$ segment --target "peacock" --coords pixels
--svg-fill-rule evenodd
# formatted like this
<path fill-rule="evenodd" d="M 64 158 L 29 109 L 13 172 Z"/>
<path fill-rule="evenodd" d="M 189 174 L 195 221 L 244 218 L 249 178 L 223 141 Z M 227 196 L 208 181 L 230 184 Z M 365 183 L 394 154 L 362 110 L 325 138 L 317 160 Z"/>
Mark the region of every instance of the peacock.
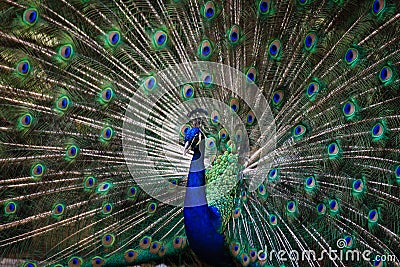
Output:
<path fill-rule="evenodd" d="M 400 266 L 400 2 L 396 0 L 55 0 L 0 0 L 0 266 L 40 267 L 137 266 L 142 264 L 180 266 Z"/>

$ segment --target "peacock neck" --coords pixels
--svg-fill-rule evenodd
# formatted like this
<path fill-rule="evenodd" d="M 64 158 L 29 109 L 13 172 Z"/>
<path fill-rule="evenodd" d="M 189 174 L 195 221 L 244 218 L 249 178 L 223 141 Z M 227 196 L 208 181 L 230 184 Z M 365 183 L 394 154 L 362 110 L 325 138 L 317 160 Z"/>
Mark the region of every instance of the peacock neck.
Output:
<path fill-rule="evenodd" d="M 201 146 L 195 148 L 193 156 L 191 162 L 189 171 L 188 182 L 187 187 L 194 187 L 205 186 L 204 155 L 204 151 L 203 146 Z"/>

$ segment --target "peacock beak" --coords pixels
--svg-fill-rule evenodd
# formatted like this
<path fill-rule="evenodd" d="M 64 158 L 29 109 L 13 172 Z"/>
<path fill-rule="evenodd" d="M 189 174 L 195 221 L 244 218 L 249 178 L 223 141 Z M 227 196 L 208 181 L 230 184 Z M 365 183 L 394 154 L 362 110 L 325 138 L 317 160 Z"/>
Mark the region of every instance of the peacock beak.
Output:
<path fill-rule="evenodd" d="M 187 141 L 186 140 L 183 153 L 184 157 L 189 150 L 190 148 L 190 143 L 191 142 Z"/>

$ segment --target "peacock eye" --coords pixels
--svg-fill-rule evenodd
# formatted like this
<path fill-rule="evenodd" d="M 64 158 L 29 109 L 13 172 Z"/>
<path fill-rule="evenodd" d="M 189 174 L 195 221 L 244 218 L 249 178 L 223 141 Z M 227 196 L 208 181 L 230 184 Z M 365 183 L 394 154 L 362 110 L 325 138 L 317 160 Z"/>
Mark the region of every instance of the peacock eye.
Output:
<path fill-rule="evenodd" d="M 346 236 L 344 239 L 346 243 L 346 248 L 352 248 L 354 241 L 353 242 L 353 237 L 349 236 Z"/>
<path fill-rule="evenodd" d="M 188 84 L 186 85 L 184 85 L 181 90 L 181 95 L 184 100 L 188 100 L 193 98 L 194 96 L 194 89 L 192 85 Z"/>
<path fill-rule="evenodd" d="M 313 100 L 319 91 L 320 89 L 320 84 L 317 82 L 312 82 L 308 85 L 307 90 L 307 96 L 312 100 Z"/>
<path fill-rule="evenodd" d="M 338 156 L 340 151 L 339 146 L 336 142 L 329 144 L 327 150 L 328 150 L 328 154 L 330 158 L 334 158 Z"/>
<path fill-rule="evenodd" d="M 136 195 L 137 197 L 138 191 L 138 190 L 136 186 L 132 186 L 130 187 L 129 187 L 127 191 L 127 195 L 129 199 L 135 199 Z"/>
<path fill-rule="evenodd" d="M 62 112 L 66 112 L 64 111 L 68 110 L 68 108 L 70 104 L 70 100 L 68 96 L 62 96 L 56 100 L 56 109 Z"/>
<path fill-rule="evenodd" d="M 17 205 L 16 202 L 12 201 L 10 201 L 5 204 L 4 209 L 6 215 L 10 215 L 16 213 L 17 209 Z"/>
<path fill-rule="evenodd" d="M 110 87 L 106 87 L 108 88 L 103 89 L 101 93 L 101 101 L 105 103 L 109 103 L 112 99 L 114 96 L 114 92 L 112 88 Z"/>
<path fill-rule="evenodd" d="M 227 129 L 222 128 L 219 132 L 219 137 L 222 141 L 226 141 L 229 136 L 227 131 L 225 130 Z"/>
<path fill-rule="evenodd" d="M 231 248 L 231 252 L 233 256 L 237 256 L 239 254 L 240 250 L 240 244 L 235 242 L 233 244 L 232 242 L 230 246 Z"/>
<path fill-rule="evenodd" d="M 101 183 L 97 186 L 97 187 L 96 191 L 101 194 L 106 194 L 111 189 L 112 185 L 110 182 L 103 182 Z"/>
<path fill-rule="evenodd" d="M 316 39 L 316 34 L 314 33 L 309 33 L 306 37 L 304 43 L 305 41 L 305 49 L 309 51 L 315 47 L 316 45 L 317 37 Z"/>
<path fill-rule="evenodd" d="M 200 58 L 206 59 L 210 57 L 212 53 L 212 45 L 210 41 L 208 40 L 204 40 L 201 43 L 200 47 L 199 45 L 199 52 Z"/>
<path fill-rule="evenodd" d="M 117 46 L 115 45 L 119 44 L 120 40 L 120 33 L 117 31 L 110 31 L 107 36 L 107 40 L 109 45 L 113 46 Z"/>
<path fill-rule="evenodd" d="M 111 213 L 112 211 L 112 204 L 110 203 L 104 203 L 102 207 L 102 213 L 105 215 L 107 215 Z"/>
<path fill-rule="evenodd" d="M 260 250 L 258 253 L 258 259 L 262 262 L 267 260 L 267 255 L 264 251 Z"/>
<path fill-rule="evenodd" d="M 52 212 L 55 217 L 59 217 L 63 215 L 65 210 L 65 206 L 62 204 L 55 204 L 53 208 Z"/>
<path fill-rule="evenodd" d="M 147 209 L 148 213 L 152 214 L 156 212 L 157 208 L 157 203 L 153 202 L 152 202 L 150 204 L 149 202 Z"/>
<path fill-rule="evenodd" d="M 203 12 L 203 16 L 207 19 L 210 19 L 214 17 L 216 12 L 215 11 L 215 4 L 211 1 L 207 2 L 204 6 Z"/>
<path fill-rule="evenodd" d="M 316 187 L 316 180 L 314 176 L 310 176 L 305 179 L 305 186 L 306 190 L 310 191 L 311 190 L 315 189 Z"/>
<path fill-rule="evenodd" d="M 345 117 L 349 118 L 353 116 L 355 114 L 356 110 L 354 103 L 353 104 L 350 100 L 349 102 L 346 102 L 343 106 L 342 110 Z"/>
<path fill-rule="evenodd" d="M 240 35 L 240 30 L 238 26 L 237 25 L 233 25 L 230 29 L 228 33 L 228 38 L 230 42 L 230 43 L 235 44 L 239 41 Z"/>
<path fill-rule="evenodd" d="M 379 139 L 383 136 L 384 132 L 384 128 L 382 124 L 383 123 L 376 123 L 378 124 L 374 125 L 371 131 L 373 139 Z"/>
<path fill-rule="evenodd" d="M 112 234 L 105 234 L 102 238 L 102 245 L 105 247 L 109 247 L 113 246 L 113 245 L 115 241 L 115 236 Z"/>
<path fill-rule="evenodd" d="M 400 164 L 398 167 L 397 165 L 395 172 L 396 179 L 399 183 L 400 181 Z"/>
<path fill-rule="evenodd" d="M 213 111 L 210 116 L 210 118 L 211 124 L 216 125 L 218 125 L 220 121 L 220 116 L 218 111 Z"/>
<path fill-rule="evenodd" d="M 92 262 L 91 263 L 93 267 L 100 267 L 104 265 L 105 264 L 105 260 L 102 258 L 98 256 L 96 256 L 92 258 Z"/>
<path fill-rule="evenodd" d="M 321 203 L 317 205 L 316 208 L 319 215 L 324 215 L 326 212 L 326 205 L 322 203 Z"/>
<path fill-rule="evenodd" d="M 360 179 L 358 179 L 354 181 L 352 187 L 353 187 L 353 191 L 357 193 L 359 193 L 363 191 L 364 189 L 364 184 L 362 180 Z"/>
<path fill-rule="evenodd" d="M 298 0 L 299 4 L 304 5 L 311 3 L 310 2 L 310 0 Z"/>
<path fill-rule="evenodd" d="M 234 112 L 238 112 L 239 110 L 239 100 L 237 98 L 233 98 L 230 100 L 230 104 L 229 104 L 232 111 Z"/>
<path fill-rule="evenodd" d="M 67 147 L 66 155 L 67 159 L 73 159 L 77 157 L 75 156 L 77 156 L 79 152 L 79 148 L 75 145 L 71 145 Z"/>
<path fill-rule="evenodd" d="M 282 103 L 284 96 L 284 95 L 283 91 L 276 91 L 272 96 L 272 102 L 274 106 L 277 106 L 281 104 L 279 103 Z"/>
<path fill-rule="evenodd" d="M 354 65 L 355 63 L 358 59 L 359 55 L 359 51 L 355 48 L 349 48 L 346 53 L 345 55 L 345 59 L 346 63 L 350 65 Z"/>
<path fill-rule="evenodd" d="M 41 178 L 44 174 L 45 169 L 44 165 L 40 163 L 37 163 L 33 165 L 31 169 L 31 176 L 35 179 Z"/>
<path fill-rule="evenodd" d="M 269 13 L 271 9 L 271 1 L 269 0 L 260 0 L 258 5 L 258 9 L 260 13 L 264 15 Z"/>
<path fill-rule="evenodd" d="M 372 11 L 374 15 L 379 15 L 384 9 L 386 5 L 386 1 L 384 0 L 374 0 L 372 6 Z"/>
<path fill-rule="evenodd" d="M 148 249 L 150 247 L 151 239 L 152 241 L 151 237 L 147 236 L 146 236 L 142 238 L 140 242 L 140 247 L 143 249 Z"/>
<path fill-rule="evenodd" d="M 236 143 L 241 143 L 243 139 L 243 131 L 239 129 L 239 130 L 236 131 L 235 138 Z"/>
<path fill-rule="evenodd" d="M 293 133 L 294 138 L 299 139 L 306 133 L 306 127 L 302 125 L 298 125 L 294 128 Z"/>
<path fill-rule="evenodd" d="M 20 117 L 20 123 L 22 127 L 27 128 L 31 126 L 33 118 L 30 114 L 24 114 L 24 115 Z"/>
<path fill-rule="evenodd" d="M 247 117 L 246 124 L 250 126 L 254 124 L 255 122 L 255 115 L 253 111 L 249 111 L 247 115 Z"/>
<path fill-rule="evenodd" d="M 278 177 L 278 169 L 274 168 L 272 169 L 271 169 L 268 175 L 268 179 L 271 181 L 276 180 Z"/>
<path fill-rule="evenodd" d="M 208 139 L 207 137 L 206 144 L 206 148 L 209 150 L 214 150 L 216 147 L 216 141 L 214 137 L 209 137 Z"/>
<path fill-rule="evenodd" d="M 23 267 L 37 267 L 37 264 L 33 262 L 25 262 L 23 265 Z"/>
<path fill-rule="evenodd" d="M 69 60 L 73 54 L 73 47 L 71 45 L 67 44 L 67 45 L 62 46 L 60 49 L 59 53 L 61 56 L 63 60 Z"/>
<path fill-rule="evenodd" d="M 256 81 L 257 76 L 257 72 L 256 68 L 252 67 L 250 68 L 249 68 L 246 75 L 249 82 L 252 83 Z"/>
<path fill-rule="evenodd" d="M 378 221 L 379 217 L 378 211 L 375 209 L 369 211 L 368 218 L 369 222 L 370 222 L 374 223 Z"/>
<path fill-rule="evenodd" d="M 339 204 L 337 200 L 331 199 L 333 200 L 329 200 L 329 207 L 331 211 L 331 212 L 335 213 L 339 211 Z"/>
<path fill-rule="evenodd" d="M 101 132 L 100 136 L 102 140 L 107 141 L 111 140 L 111 138 L 112 138 L 114 134 L 114 130 L 110 127 L 108 126 L 104 128 L 103 128 Z"/>
<path fill-rule="evenodd" d="M 37 22 L 38 18 L 38 13 L 36 9 L 34 8 L 29 8 L 25 10 L 23 14 L 23 20 L 27 25 L 31 26 L 35 24 Z"/>
<path fill-rule="evenodd" d="M 261 196 L 265 196 L 267 194 L 266 189 L 264 184 L 260 184 L 258 188 L 257 193 Z"/>
<path fill-rule="evenodd" d="M 94 177 L 93 176 L 89 176 L 85 178 L 84 181 L 84 188 L 88 190 L 88 189 L 92 189 L 94 186 L 96 181 Z"/>
<path fill-rule="evenodd" d="M 289 201 L 286 206 L 286 208 L 289 213 L 292 213 L 296 212 L 297 208 L 297 206 L 295 201 Z"/>
<path fill-rule="evenodd" d="M 382 267 L 384 265 L 384 261 L 380 258 L 378 258 L 374 260 L 373 265 L 375 267 Z"/>
<path fill-rule="evenodd" d="M 213 77 L 212 75 L 208 73 L 204 73 L 202 76 L 202 82 L 205 87 L 210 87 L 212 85 L 213 81 Z"/>
<path fill-rule="evenodd" d="M 281 48 L 281 42 L 277 39 L 276 39 L 270 43 L 268 50 L 270 56 L 275 59 L 279 57 L 280 56 Z"/>
<path fill-rule="evenodd" d="M 17 68 L 16 69 L 18 73 L 19 74 L 23 76 L 27 75 L 30 71 L 31 67 L 29 61 L 27 60 L 22 60 L 17 64 Z"/>
<path fill-rule="evenodd" d="M 131 250 L 127 250 L 124 254 L 125 259 L 128 263 L 132 262 L 137 258 L 138 254 L 135 250 L 129 249 Z"/>
<path fill-rule="evenodd" d="M 387 84 L 391 82 L 393 77 L 393 69 L 389 66 L 385 66 L 380 70 L 379 74 L 379 78 L 382 83 Z"/>
<path fill-rule="evenodd" d="M 68 262 L 68 267 L 80 267 L 82 265 L 83 261 L 80 257 L 72 257 Z"/>
<path fill-rule="evenodd" d="M 235 208 L 232 212 L 232 214 L 235 219 L 239 217 L 241 213 L 241 209 L 242 208 L 239 207 Z"/>
<path fill-rule="evenodd" d="M 270 214 L 269 219 L 270 224 L 274 226 L 275 225 L 277 225 L 277 219 L 276 215 L 272 214 Z"/>
<path fill-rule="evenodd" d="M 150 77 L 145 78 L 143 85 L 143 87 L 145 91 L 145 92 L 149 92 L 153 91 L 156 87 L 157 83 L 156 78 L 152 76 L 148 76 Z"/>
<path fill-rule="evenodd" d="M 241 262 L 243 266 L 247 266 L 250 262 L 250 258 L 249 257 L 246 253 L 242 253 L 241 256 Z"/>
<path fill-rule="evenodd" d="M 157 49 L 158 48 L 162 48 L 166 45 L 168 40 L 168 36 L 166 32 L 161 30 L 160 30 L 156 32 L 153 37 L 153 41 Z"/>

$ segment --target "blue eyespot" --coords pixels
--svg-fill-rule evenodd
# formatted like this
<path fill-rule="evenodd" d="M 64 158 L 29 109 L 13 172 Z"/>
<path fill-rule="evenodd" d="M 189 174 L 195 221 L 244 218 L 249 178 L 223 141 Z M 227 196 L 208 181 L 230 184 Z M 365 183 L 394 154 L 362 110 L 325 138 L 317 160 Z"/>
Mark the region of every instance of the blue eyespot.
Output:
<path fill-rule="evenodd" d="M 343 105 L 343 110 L 342 108 L 343 113 L 346 118 L 350 118 L 355 114 L 356 110 L 356 108 L 353 102 L 350 101 L 348 102 Z"/>
<path fill-rule="evenodd" d="M 160 49 L 166 46 L 168 39 L 168 34 L 163 30 L 159 30 L 155 32 L 152 38 L 153 38 L 153 43 L 155 47 L 155 48 Z"/>
<path fill-rule="evenodd" d="M 381 82 L 385 84 L 389 84 L 393 79 L 394 74 L 393 76 L 394 71 L 393 71 L 392 67 L 388 66 L 384 66 L 379 73 L 379 78 Z"/>
<path fill-rule="evenodd" d="M 109 44 L 109 45 L 114 46 L 116 46 L 120 41 L 120 33 L 117 31 L 112 31 L 108 33 L 107 40 Z"/>
<path fill-rule="evenodd" d="M 304 43 L 305 41 L 305 48 L 306 50 L 310 50 L 315 47 L 316 43 L 316 34 L 314 33 L 309 33 L 306 37 Z"/>
<path fill-rule="evenodd" d="M 203 59 L 208 59 L 212 54 L 212 45 L 210 41 L 208 40 L 203 40 L 200 46 L 199 47 L 199 57 Z"/>
<path fill-rule="evenodd" d="M 19 120 L 20 121 L 20 125 L 24 128 L 27 128 L 31 126 L 33 118 L 30 114 L 25 114 L 21 116 Z"/>
<path fill-rule="evenodd" d="M 264 14 L 268 14 L 269 13 L 271 8 L 270 1 L 271 0 L 261 0 L 260 2 L 259 0 L 258 8 L 259 12 L 264 15 Z"/>
<path fill-rule="evenodd" d="M 335 142 L 328 145 L 328 154 L 329 158 L 334 158 L 338 157 L 340 150 L 339 145 Z"/>
<path fill-rule="evenodd" d="M 67 45 L 62 46 L 59 51 L 59 55 L 60 54 L 62 59 L 65 60 L 69 60 L 71 57 L 73 53 L 73 47 L 71 45 L 67 44 Z"/>
<path fill-rule="evenodd" d="M 382 12 L 386 5 L 386 1 L 384 0 L 375 0 L 372 5 L 372 10 L 374 15 L 378 15 Z"/>
<path fill-rule="evenodd" d="M 203 83 L 206 85 L 210 85 L 212 81 L 212 79 L 211 75 L 208 75 L 204 78 Z"/>
<path fill-rule="evenodd" d="M 280 54 L 281 47 L 281 43 L 277 38 L 270 43 L 268 51 L 270 56 L 275 59 L 278 59 L 281 53 Z"/>
<path fill-rule="evenodd" d="M 359 193 L 363 191 L 364 189 L 364 184 L 362 180 L 360 179 L 358 179 L 354 181 L 353 184 L 353 190 L 355 193 Z"/>
<path fill-rule="evenodd" d="M 380 139 L 383 136 L 384 132 L 384 125 L 383 127 L 382 123 L 376 123 L 378 124 L 374 125 L 371 131 L 373 139 L 378 140 L 376 139 Z"/>
<path fill-rule="evenodd" d="M 30 68 L 30 64 L 28 60 L 22 60 L 17 64 L 17 68 L 16 69 L 19 75 L 25 76 L 26 75 L 30 72 L 31 66 Z"/>
<path fill-rule="evenodd" d="M 350 65 L 354 65 L 357 61 L 359 56 L 359 53 L 357 49 L 353 48 L 349 48 L 346 53 L 345 57 L 346 63 Z"/>
<path fill-rule="evenodd" d="M 111 87 L 107 87 L 101 91 L 100 96 L 100 101 L 101 103 L 106 104 L 110 102 L 113 98 L 114 96 L 114 92 L 112 88 Z"/>
<path fill-rule="evenodd" d="M 247 71 L 247 76 L 248 82 L 253 83 L 256 81 L 257 73 L 257 71 L 255 67 L 250 67 Z"/>
<path fill-rule="evenodd" d="M 77 155 L 79 151 L 79 148 L 75 145 L 70 145 L 67 147 L 66 156 L 68 160 L 70 160 L 76 158 Z"/>
<path fill-rule="evenodd" d="M 23 18 L 24 23 L 30 26 L 34 25 L 37 22 L 38 18 L 38 13 L 36 9 L 34 8 L 29 8 L 24 11 Z"/>
<path fill-rule="evenodd" d="M 214 17 L 215 13 L 215 4 L 211 1 L 210 1 L 206 3 L 203 8 L 203 15 L 206 19 L 210 19 Z"/>
<path fill-rule="evenodd" d="M 376 209 L 372 209 L 374 210 L 370 210 L 368 216 L 369 222 L 370 222 L 374 223 L 378 221 L 379 217 L 379 215 Z"/>
<path fill-rule="evenodd" d="M 325 204 L 321 203 L 317 205 L 317 210 L 320 215 L 324 215 L 326 211 L 326 207 Z"/>
<path fill-rule="evenodd" d="M 253 111 L 249 111 L 247 115 L 247 119 L 246 124 L 250 126 L 254 124 L 255 120 L 255 115 Z"/>

